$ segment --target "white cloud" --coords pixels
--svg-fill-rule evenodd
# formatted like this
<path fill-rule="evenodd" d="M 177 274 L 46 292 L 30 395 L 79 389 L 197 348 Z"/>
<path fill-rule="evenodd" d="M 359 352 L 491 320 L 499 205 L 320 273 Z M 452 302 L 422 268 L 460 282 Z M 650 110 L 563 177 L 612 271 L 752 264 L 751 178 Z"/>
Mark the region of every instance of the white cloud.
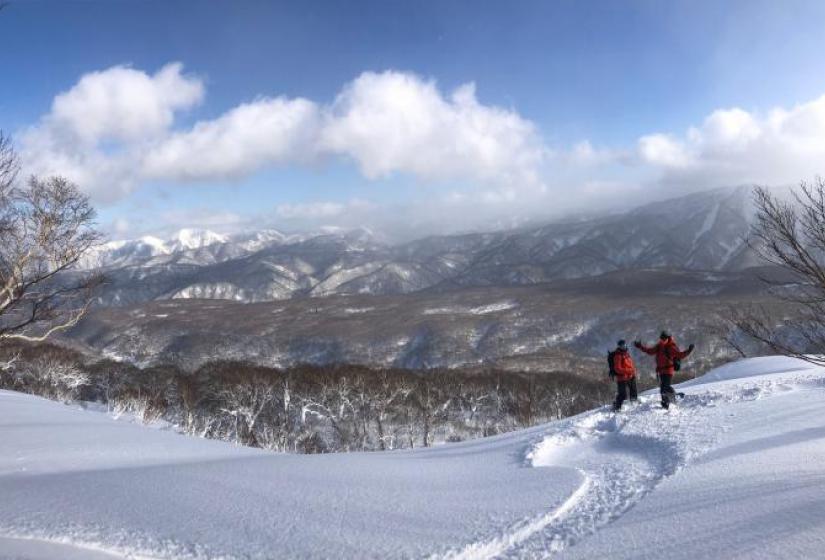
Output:
<path fill-rule="evenodd" d="M 690 161 L 690 155 L 683 144 L 678 140 L 667 134 L 653 134 L 644 136 L 639 139 L 639 152 L 641 157 L 644 162 L 660 166 L 676 168 L 686 167 Z"/>
<path fill-rule="evenodd" d="M 109 229 L 114 232 L 115 236 L 122 237 L 132 230 L 133 226 L 129 221 L 123 218 L 116 219 L 109 225 Z"/>
<path fill-rule="evenodd" d="M 587 140 L 583 140 L 574 145 L 570 151 L 563 151 L 552 154 L 558 164 L 567 165 L 572 165 L 576 167 L 585 167 L 610 164 L 626 158 L 626 154 L 622 151 L 594 147 L 591 142 Z"/>
<path fill-rule="evenodd" d="M 332 104 L 324 105 L 302 98 L 262 98 L 233 108 L 215 119 L 200 121 L 189 129 L 174 130 L 175 113 L 199 103 L 204 95 L 202 81 L 182 74 L 181 64 L 169 64 L 153 75 L 121 66 L 83 76 L 73 88 L 56 96 L 51 112 L 23 136 L 25 162 L 37 173 L 61 173 L 75 180 L 100 199 L 114 199 L 130 191 L 136 184 L 148 179 L 179 181 L 209 180 L 246 176 L 265 166 L 315 164 L 331 156 L 352 160 L 367 179 L 380 179 L 400 172 L 428 182 L 453 180 L 485 183 L 497 187 L 536 186 L 545 148 L 533 124 L 513 111 L 479 103 L 473 84 L 466 84 L 445 97 L 433 82 L 402 72 L 365 73 L 344 86 Z"/>
<path fill-rule="evenodd" d="M 22 136 L 23 145 L 22 156 L 26 172 L 41 175 L 60 175 L 71 179 L 98 201 L 113 201 L 121 198 L 130 192 L 136 185 L 137 177 L 134 170 L 138 164 L 134 153 L 128 152 L 105 154 L 100 148 L 81 149 L 75 144 L 63 142 L 46 130 L 38 128 L 29 131 Z"/>
<path fill-rule="evenodd" d="M 699 142 L 735 150 L 746 148 L 751 143 L 759 138 L 762 133 L 760 125 L 754 116 L 742 109 L 735 108 L 728 110 L 717 110 L 706 118 L 701 130 L 691 129 L 689 136 L 693 142 Z"/>
<path fill-rule="evenodd" d="M 378 209 L 373 203 L 359 199 L 353 199 L 346 202 L 340 202 L 324 201 L 307 203 L 281 204 L 275 208 L 275 215 L 280 219 L 295 221 L 322 221 L 326 219 L 339 217 L 347 214 L 357 223 L 356 215 L 361 216 L 365 213 Z"/>
<path fill-rule="evenodd" d="M 56 96 L 45 124 L 54 133 L 66 133 L 72 140 L 93 146 L 104 140 L 136 141 L 163 133 L 172 125 L 175 111 L 192 107 L 202 100 L 204 93 L 203 85 L 199 79 L 181 75 L 182 65 L 177 62 L 165 66 L 151 76 L 141 71 L 119 65 L 104 71 L 86 74 L 71 89 Z"/>
<path fill-rule="evenodd" d="M 331 106 L 321 106 L 304 99 L 265 99 L 239 106 L 215 120 L 198 123 L 189 131 L 173 135 L 147 155 L 145 171 L 156 178 L 191 179 L 246 175 L 265 165 L 305 163 L 327 156 L 341 156 L 353 160 L 368 179 L 384 178 L 395 173 L 407 173 L 427 181 L 458 179 L 496 183 L 511 182 L 535 182 L 543 148 L 533 125 L 513 111 L 482 105 L 476 100 L 473 84 L 460 87 L 448 99 L 443 96 L 432 81 L 425 81 L 414 75 L 396 72 L 373 73 L 366 72 L 345 86 Z"/>
<path fill-rule="evenodd" d="M 315 203 L 281 204 L 276 207 L 275 213 L 278 217 L 286 219 L 313 219 L 335 217 L 341 215 L 346 209 L 346 205 L 336 202 L 319 202 Z"/>
<path fill-rule="evenodd" d="M 22 155 L 28 171 L 39 174 L 61 174 L 75 181 L 98 200 L 114 200 L 129 192 L 142 177 L 141 155 L 148 143 L 166 135 L 173 124 L 176 112 L 193 107 L 203 99 L 204 89 L 200 79 L 183 75 L 181 63 L 171 63 L 152 75 L 126 67 L 118 66 L 84 75 L 71 89 L 56 96 L 50 112 L 22 135 Z"/>
<path fill-rule="evenodd" d="M 372 73 L 368 71 L 346 86 L 335 100 L 321 135 L 321 146 L 326 150 L 352 158 L 367 178 L 386 177 L 397 172 L 406 172 L 427 180 L 466 179 L 496 183 L 535 182 L 544 147 L 533 124 L 513 111 L 478 103 L 473 84 L 464 84 L 445 99 L 433 81 L 425 81 L 415 75 L 397 72 Z"/>
<path fill-rule="evenodd" d="M 200 229 L 226 233 L 236 232 L 255 225 L 255 222 L 248 217 L 229 210 L 219 210 L 205 206 L 201 207 L 183 208 L 155 209 L 150 220 L 145 220 L 139 224 L 134 224 L 133 234 L 138 231 L 142 234 L 150 233 L 165 238 L 184 228 Z"/>
<path fill-rule="evenodd" d="M 802 179 L 825 172 L 825 95 L 812 101 L 798 105 L 790 109 L 776 108 L 762 115 L 735 108 L 714 111 L 697 127 L 692 127 L 680 138 L 665 134 L 653 134 L 639 139 L 638 148 L 641 160 L 660 170 L 666 182 L 693 185 L 715 186 L 746 183 L 779 184 L 795 183 Z"/>
<path fill-rule="evenodd" d="M 276 98 L 259 100 L 238 106 L 215 120 L 199 122 L 190 130 L 171 135 L 148 153 L 144 162 L 144 171 L 147 175 L 159 178 L 192 180 L 242 176 L 250 173 L 267 164 L 280 164 L 313 160 L 319 119 L 319 110 L 315 104 L 305 99 Z"/>

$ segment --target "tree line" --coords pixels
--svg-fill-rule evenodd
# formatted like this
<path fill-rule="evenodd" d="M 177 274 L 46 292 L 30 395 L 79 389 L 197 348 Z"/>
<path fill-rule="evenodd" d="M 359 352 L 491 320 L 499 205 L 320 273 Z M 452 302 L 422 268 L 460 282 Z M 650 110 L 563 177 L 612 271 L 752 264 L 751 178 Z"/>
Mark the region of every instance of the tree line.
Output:
<path fill-rule="evenodd" d="M 208 363 L 191 373 L 170 365 L 140 368 L 130 364 L 108 360 L 87 363 L 81 354 L 53 344 L 6 344 L 0 353 L 0 387 L 69 402 L 95 402 L 106 406 L 113 414 L 131 414 L 143 422 L 165 421 L 182 433 L 284 452 L 313 453 L 411 448 L 498 434 L 569 416 L 603 404 L 612 397 L 609 384 L 564 372 L 515 372 L 490 369 L 475 371 L 441 369 L 421 371 L 348 365 L 320 366 L 302 365 L 283 369 L 264 367 L 243 362 L 223 361 Z"/>

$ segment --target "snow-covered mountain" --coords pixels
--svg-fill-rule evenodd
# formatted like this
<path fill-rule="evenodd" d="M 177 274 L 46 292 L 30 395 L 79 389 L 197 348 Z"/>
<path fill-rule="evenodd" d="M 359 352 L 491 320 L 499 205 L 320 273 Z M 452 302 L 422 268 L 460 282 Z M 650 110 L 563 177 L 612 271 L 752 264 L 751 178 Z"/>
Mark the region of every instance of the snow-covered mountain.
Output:
<path fill-rule="evenodd" d="M 273 453 L 152 429 L 94 412 L 17 393 L 0 391 L 3 420 L 0 454 L 0 556 L 10 558 L 362 558 L 490 559 L 501 558 L 722 559 L 821 558 L 825 523 L 825 464 L 824 369 L 792 359 L 774 357 L 748 360 L 725 366 L 681 387 L 687 396 L 667 412 L 658 407 L 656 394 L 643 394 L 639 403 L 616 415 L 605 407 L 531 429 L 488 438 L 400 452 L 352 453 L 306 456 Z"/>
<path fill-rule="evenodd" d="M 168 246 L 170 252 L 184 251 L 204 248 L 216 244 L 223 244 L 228 242 L 230 238 L 208 230 L 203 230 L 187 228 L 179 230 Z"/>
<path fill-rule="evenodd" d="M 101 268 L 106 269 L 114 267 L 137 266 L 167 261 L 182 253 L 195 252 L 208 248 L 214 245 L 223 245 L 229 243 L 229 238 L 211 231 L 186 228 L 179 231 L 170 239 L 165 240 L 152 236 L 147 236 L 134 240 L 111 241 L 93 249 L 85 258 L 82 264 L 84 268 Z"/>
<path fill-rule="evenodd" d="M 105 304 L 127 304 L 160 299 L 185 298 L 216 298 L 250 302 L 284 299 L 299 296 L 324 296 L 346 294 L 388 295 L 463 287 L 525 285 L 559 280 L 591 277 L 615 271 L 666 268 L 709 271 L 739 271 L 757 263 L 746 242 L 751 216 L 750 189 L 742 187 L 697 193 L 678 199 L 653 203 L 623 214 L 509 231 L 428 237 L 396 246 L 381 242 L 370 230 L 332 231 L 303 235 L 286 235 L 273 230 L 228 236 L 197 230 L 183 230 L 171 240 L 148 238 L 127 242 L 113 242 L 99 249 L 87 263 L 102 267 L 110 281 L 100 301 Z"/>

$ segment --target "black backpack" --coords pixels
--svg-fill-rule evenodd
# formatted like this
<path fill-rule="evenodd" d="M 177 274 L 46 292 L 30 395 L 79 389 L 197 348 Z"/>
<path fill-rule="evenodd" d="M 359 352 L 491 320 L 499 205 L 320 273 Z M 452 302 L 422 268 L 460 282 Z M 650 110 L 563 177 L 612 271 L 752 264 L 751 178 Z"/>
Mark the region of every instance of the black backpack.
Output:
<path fill-rule="evenodd" d="M 608 361 L 609 373 L 609 377 L 612 378 L 616 377 L 616 372 L 614 368 L 614 357 L 617 351 L 608 351 Z"/>

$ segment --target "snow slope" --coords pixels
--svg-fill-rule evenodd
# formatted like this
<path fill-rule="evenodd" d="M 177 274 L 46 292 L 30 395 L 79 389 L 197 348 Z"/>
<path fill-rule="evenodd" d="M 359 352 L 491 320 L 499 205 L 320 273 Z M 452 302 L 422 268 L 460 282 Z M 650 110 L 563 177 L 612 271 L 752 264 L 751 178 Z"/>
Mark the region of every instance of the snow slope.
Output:
<path fill-rule="evenodd" d="M 20 394 L 0 391 L 0 558 L 278 558 L 282 557 L 333 558 L 543 558 L 557 553 L 562 558 L 822 558 L 825 535 L 825 370 L 789 358 L 758 358 L 726 366 L 683 385 L 687 398 L 667 412 L 658 408 L 656 395 L 644 395 L 639 404 L 617 415 L 602 409 L 522 432 L 430 449 L 385 453 L 314 456 L 278 455 L 174 434 Z"/>

